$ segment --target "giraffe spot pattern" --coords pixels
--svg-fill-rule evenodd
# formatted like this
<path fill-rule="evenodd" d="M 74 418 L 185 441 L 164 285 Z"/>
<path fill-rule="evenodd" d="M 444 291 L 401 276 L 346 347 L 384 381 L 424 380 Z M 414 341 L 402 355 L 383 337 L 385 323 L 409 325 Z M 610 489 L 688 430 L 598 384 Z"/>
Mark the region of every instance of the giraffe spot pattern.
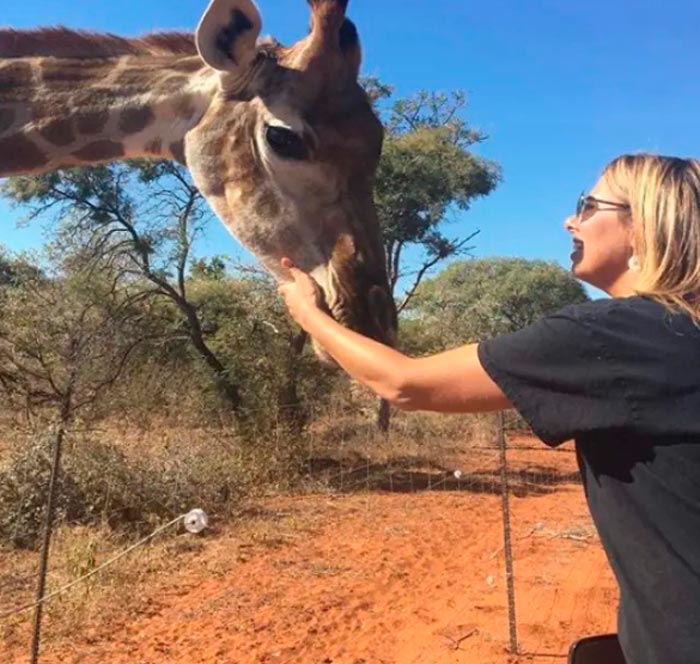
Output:
<path fill-rule="evenodd" d="M 175 62 L 170 65 L 171 70 L 183 73 L 194 73 L 203 68 L 203 61 L 197 56 L 182 59 Z"/>
<path fill-rule="evenodd" d="M 157 155 L 161 154 L 162 148 L 162 139 L 154 139 L 146 144 L 144 148 L 147 153 Z"/>
<path fill-rule="evenodd" d="M 52 119 L 44 123 L 39 127 L 38 132 L 41 136 L 53 145 L 63 147 L 75 142 L 76 136 L 70 118 L 59 118 L 57 119 Z"/>
<path fill-rule="evenodd" d="M 270 190 L 257 197 L 255 204 L 255 213 L 260 217 L 266 219 L 275 219 L 281 212 L 280 204 L 274 191 Z"/>
<path fill-rule="evenodd" d="M 170 75 L 158 82 L 157 87 L 158 91 L 163 94 L 174 94 L 181 91 L 186 87 L 188 80 L 185 76 L 177 75 Z"/>
<path fill-rule="evenodd" d="M 4 173 L 10 175 L 25 172 L 29 172 L 45 165 L 48 161 L 48 156 L 24 135 L 19 134 L 5 139 L 0 139 L 0 176 L 3 176 L 3 158 L 6 154 L 11 156 L 9 170 Z"/>
<path fill-rule="evenodd" d="M 14 110 L 8 108 L 4 108 L 0 107 L 0 133 L 6 131 L 12 127 L 16 119 L 16 114 Z"/>
<path fill-rule="evenodd" d="M 128 89 L 145 91 L 146 87 L 151 88 L 157 83 L 157 78 L 154 82 L 154 73 L 159 71 L 163 64 L 154 62 L 149 66 L 145 63 L 138 62 L 127 66 L 119 71 L 114 78 L 114 86 L 123 90 Z"/>
<path fill-rule="evenodd" d="M 172 143 L 169 146 L 170 153 L 172 154 L 175 159 L 184 165 L 186 165 L 186 159 L 184 149 L 184 141 L 180 140 Z"/>
<path fill-rule="evenodd" d="M 32 120 L 37 124 L 39 124 L 46 119 L 57 118 L 62 118 L 68 116 L 71 112 L 69 107 L 62 100 L 56 99 L 47 100 L 46 95 L 40 99 L 32 101 L 29 109 Z"/>
<path fill-rule="evenodd" d="M 30 83 L 32 79 L 32 69 L 29 63 L 21 60 L 14 62 L 11 60 L 0 65 L 0 85 L 19 85 L 25 83 Z"/>
<path fill-rule="evenodd" d="M 224 196 L 226 191 L 225 186 L 223 182 L 219 180 L 211 181 L 206 183 L 206 189 L 203 189 L 202 194 L 206 196 Z"/>
<path fill-rule="evenodd" d="M 83 161 L 91 162 L 96 161 L 107 161 L 119 158 L 125 155 L 123 144 L 117 142 L 106 140 L 99 140 L 88 144 L 73 153 L 73 156 Z"/>
<path fill-rule="evenodd" d="M 12 97 L 17 95 L 17 93 L 23 94 L 25 86 L 29 86 L 32 80 L 32 69 L 27 62 L 11 62 L 0 64 L 0 95 L 2 95 L 4 101 L 12 101 Z M 11 95 L 14 90 L 15 95 Z"/>
<path fill-rule="evenodd" d="M 98 83 L 106 78 L 111 71 L 112 65 L 104 63 L 89 61 L 85 62 L 78 59 L 57 59 L 49 58 L 40 61 L 42 81 L 47 85 L 64 87 L 68 85 L 78 87 L 90 83 Z"/>
<path fill-rule="evenodd" d="M 154 121 L 155 117 L 153 111 L 148 107 L 127 109 L 123 111 L 120 117 L 118 126 L 121 131 L 128 135 L 138 133 Z"/>
<path fill-rule="evenodd" d="M 246 228 L 242 233 L 239 228 L 239 233 L 243 238 L 247 246 L 264 255 L 274 255 L 279 254 L 280 243 L 278 240 L 281 234 L 286 241 L 300 242 L 298 236 L 292 234 L 288 235 L 281 229 L 274 233 L 270 232 L 270 229 L 265 227 L 259 228 L 254 226 L 250 228 Z M 297 246 L 294 244 L 287 244 L 281 246 Z"/>
<path fill-rule="evenodd" d="M 194 107 L 187 97 L 182 97 L 176 101 L 174 109 L 177 116 L 186 120 L 189 120 L 194 115 L 195 111 Z"/>
<path fill-rule="evenodd" d="M 94 111 L 80 114 L 77 119 L 76 123 L 78 132 L 83 135 L 92 135 L 101 131 L 107 123 L 110 115 L 106 109 L 101 111 Z"/>

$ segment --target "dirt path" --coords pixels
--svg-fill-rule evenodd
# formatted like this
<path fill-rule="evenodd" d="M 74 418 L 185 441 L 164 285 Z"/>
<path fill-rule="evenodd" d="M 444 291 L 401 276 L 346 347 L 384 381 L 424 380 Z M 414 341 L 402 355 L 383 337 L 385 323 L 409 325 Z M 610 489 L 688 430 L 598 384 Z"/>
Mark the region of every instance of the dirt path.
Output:
<path fill-rule="evenodd" d="M 266 501 L 255 520 L 257 532 L 231 527 L 203 540 L 200 552 L 185 557 L 186 569 L 174 558 L 171 573 L 157 575 L 147 587 L 139 588 L 141 610 L 134 615 L 114 608 L 71 640 L 44 644 L 43 664 L 107 663 L 112 664 L 484 664 L 519 661 L 542 664 L 563 661 L 569 642 L 578 636 L 608 631 L 614 627 L 615 590 L 604 556 L 592 531 L 579 486 L 564 483 L 549 493 L 512 499 L 519 640 L 523 656 L 509 657 L 506 588 L 503 559 L 500 497 L 483 493 L 437 491 L 415 495 L 380 493 L 338 496 L 316 495 Z M 10 662 L 26 662 L 25 649 L 11 653 Z"/>
<path fill-rule="evenodd" d="M 41 664 L 497 664 L 507 662 L 564 663 L 570 641 L 582 636 L 615 630 L 616 588 L 591 523 L 580 486 L 575 483 L 575 460 L 572 454 L 555 454 L 526 439 L 512 441 L 509 456 L 512 495 L 511 502 L 519 656 L 510 655 L 501 507 L 496 451 L 482 451 L 460 460 L 470 471 L 462 478 L 406 470 L 374 485 L 391 489 L 359 493 L 325 493 L 265 500 L 237 523 L 225 525 L 202 539 L 184 535 L 167 544 L 160 559 L 145 557 L 140 564 L 148 569 L 122 588 L 67 636 L 51 625 L 60 608 L 48 612 Z M 22 664 L 27 661 L 28 625 L 24 623 L 5 640 L 10 655 L 3 662 Z"/>

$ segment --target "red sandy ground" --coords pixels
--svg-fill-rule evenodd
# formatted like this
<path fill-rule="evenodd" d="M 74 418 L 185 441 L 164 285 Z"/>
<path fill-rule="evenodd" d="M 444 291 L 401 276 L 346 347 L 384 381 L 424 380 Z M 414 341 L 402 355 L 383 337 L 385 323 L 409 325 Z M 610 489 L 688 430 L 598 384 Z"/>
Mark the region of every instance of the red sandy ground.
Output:
<path fill-rule="evenodd" d="M 128 614 L 116 607 L 69 642 L 45 643 L 42 664 L 451 664 L 544 663 L 564 662 L 569 643 L 577 637 L 614 630 L 616 598 L 615 586 L 586 509 L 580 486 L 563 480 L 542 492 L 521 491 L 511 499 L 519 656 L 510 655 L 500 496 L 488 492 L 440 490 L 415 494 L 380 492 L 346 495 L 313 495 L 265 501 L 259 517 L 270 521 L 279 536 L 248 543 L 240 528 L 228 526 L 200 541 L 204 546 L 187 560 L 185 569 L 176 559 L 168 574 L 158 574 L 141 592 L 141 610 Z M 545 458 L 548 470 L 557 463 L 571 467 L 571 456 L 550 454 Z M 10 653 L 9 662 L 26 662 L 26 648 Z"/>

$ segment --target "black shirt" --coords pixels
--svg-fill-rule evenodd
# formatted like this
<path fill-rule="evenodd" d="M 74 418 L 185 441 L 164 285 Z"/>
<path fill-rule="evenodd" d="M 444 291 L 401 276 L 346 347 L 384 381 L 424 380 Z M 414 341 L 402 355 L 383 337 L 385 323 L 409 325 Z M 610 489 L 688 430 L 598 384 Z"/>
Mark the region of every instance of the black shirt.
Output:
<path fill-rule="evenodd" d="M 656 302 L 639 296 L 623 299 L 603 300 L 567 307 L 516 333 L 501 336 L 479 345 L 480 363 L 542 440 L 553 446 L 573 438 L 590 510 L 620 587 L 619 636 L 628 664 L 700 664 L 700 330 L 687 315 L 673 314 Z"/>

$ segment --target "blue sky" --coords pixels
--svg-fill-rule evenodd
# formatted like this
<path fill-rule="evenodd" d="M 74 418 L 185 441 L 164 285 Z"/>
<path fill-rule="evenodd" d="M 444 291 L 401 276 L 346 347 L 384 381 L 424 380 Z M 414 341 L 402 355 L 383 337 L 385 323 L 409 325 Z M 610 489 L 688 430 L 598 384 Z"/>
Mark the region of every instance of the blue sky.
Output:
<path fill-rule="evenodd" d="M 447 234 L 459 236 L 480 228 L 475 254 L 479 256 L 505 255 L 556 260 L 567 266 L 571 243 L 562 229 L 563 218 L 570 213 L 579 191 L 592 185 L 605 163 L 622 152 L 650 151 L 696 157 L 700 152 L 700 80 L 697 51 L 700 4 L 697 0 L 495 0 L 475 2 L 468 0 L 350 0 L 349 15 L 358 24 L 365 52 L 364 73 L 378 76 L 403 96 L 421 89 L 468 91 L 470 101 L 465 118 L 490 136 L 476 151 L 502 165 L 505 180 L 496 192 L 453 221 Z M 155 29 L 194 28 L 205 6 L 205 0 L 120 0 L 108 3 L 83 0 L 28 0 L 3 3 L 0 24 L 20 28 L 56 24 L 136 35 Z M 309 15 L 304 0 L 259 0 L 265 32 L 288 44 L 305 34 Z M 38 245 L 38 228 L 14 230 L 16 216 L 0 201 L 0 242 L 16 250 Z M 238 254 L 236 243 L 220 228 L 212 228 L 203 246 L 203 252 Z"/>

